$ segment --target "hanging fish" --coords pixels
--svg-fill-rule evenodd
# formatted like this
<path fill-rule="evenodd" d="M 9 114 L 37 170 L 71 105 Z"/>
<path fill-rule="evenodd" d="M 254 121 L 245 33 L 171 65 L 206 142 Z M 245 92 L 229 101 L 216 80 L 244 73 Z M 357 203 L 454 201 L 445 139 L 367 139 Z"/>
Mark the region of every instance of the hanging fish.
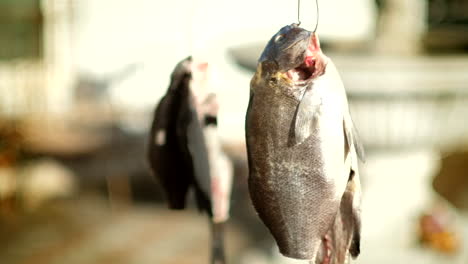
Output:
<path fill-rule="evenodd" d="M 360 190 L 357 163 L 358 157 L 363 158 L 363 152 L 350 116 L 346 95 L 341 79 L 332 61 L 321 52 L 318 35 L 299 27 L 296 23 L 284 27 L 272 37 L 266 46 L 259 60 L 256 72 L 251 81 L 250 99 L 246 117 L 246 137 L 249 167 L 249 191 L 253 204 L 261 219 L 273 235 L 282 254 L 288 257 L 299 259 L 307 259 L 317 263 L 344 263 L 337 261 L 339 255 L 350 253 L 355 258 L 359 253 L 360 227 Z"/>
<path fill-rule="evenodd" d="M 150 133 L 148 147 L 148 159 L 152 172 L 158 180 L 165 194 L 170 209 L 184 209 L 186 205 L 186 197 L 189 190 L 194 189 L 197 205 L 200 210 L 208 214 L 212 231 L 212 263 L 221 264 L 225 262 L 223 239 L 223 223 L 229 218 L 229 202 L 233 172 L 231 163 L 222 151 L 217 132 L 217 118 L 218 104 L 214 95 L 210 94 L 206 96 L 200 91 L 192 87 L 194 83 L 193 76 L 204 76 L 204 72 L 193 72 L 206 70 L 206 66 L 196 68 L 190 56 L 176 65 L 172 75 L 168 90 L 157 106 Z M 203 82 L 197 82 L 195 86 L 199 86 Z"/>

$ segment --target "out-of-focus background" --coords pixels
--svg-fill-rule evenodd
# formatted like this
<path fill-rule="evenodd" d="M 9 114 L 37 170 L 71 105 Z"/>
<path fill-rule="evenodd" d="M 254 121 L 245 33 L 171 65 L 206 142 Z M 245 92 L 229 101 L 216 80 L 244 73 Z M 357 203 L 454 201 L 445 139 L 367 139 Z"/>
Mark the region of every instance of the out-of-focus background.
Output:
<path fill-rule="evenodd" d="M 82 264 L 208 263 L 210 239 L 206 217 L 197 213 L 192 202 L 189 210 L 181 212 L 167 211 L 161 190 L 150 174 L 145 159 L 145 145 L 154 107 L 167 89 L 170 73 L 177 62 L 189 55 L 209 63 L 211 88 L 218 93 L 220 102 L 219 131 L 226 152 L 234 164 L 235 174 L 226 242 L 229 264 L 296 263 L 279 255 L 271 236 L 255 214 L 247 192 L 247 170 L 244 139 L 244 119 L 251 77 L 258 57 L 266 42 L 281 27 L 296 21 L 297 5 L 296 1 L 260 0 L 249 1 L 181 0 L 166 1 L 136 0 L 1 0 L 0 5 L 0 264 Z M 367 162 L 361 166 L 363 190 L 363 215 L 362 254 L 355 263 L 468 263 L 468 0 L 328 0 L 320 1 L 320 24 L 318 29 L 324 51 L 337 65 L 348 93 L 352 114 L 367 152 Z M 301 1 L 301 25 L 311 30 L 315 25 L 315 1 Z"/>

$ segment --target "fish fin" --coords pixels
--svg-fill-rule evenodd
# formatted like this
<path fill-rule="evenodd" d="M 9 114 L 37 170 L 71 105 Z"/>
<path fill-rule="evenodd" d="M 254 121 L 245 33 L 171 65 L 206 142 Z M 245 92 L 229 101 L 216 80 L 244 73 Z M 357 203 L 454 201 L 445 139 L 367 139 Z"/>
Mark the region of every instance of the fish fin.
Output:
<path fill-rule="evenodd" d="M 360 241 L 361 237 L 360 235 L 360 231 L 355 231 L 352 239 L 349 251 L 351 255 L 352 258 L 354 259 L 358 257 L 360 253 Z"/>
<path fill-rule="evenodd" d="M 347 195 L 343 195 L 343 199 L 347 199 L 344 202 L 348 204 L 348 206 L 352 209 L 350 217 L 352 221 L 352 225 L 353 233 L 349 250 L 350 255 L 354 260 L 360 253 L 361 228 L 360 207 L 360 203 L 361 189 L 359 180 L 359 176 L 356 174 L 354 170 L 351 170 L 350 177 L 346 190 Z"/>
<path fill-rule="evenodd" d="M 361 193 L 359 177 L 356 171 L 351 169 L 348 177 L 348 181 L 340 202 L 340 207 L 333 224 L 327 234 L 329 242 L 331 245 L 332 251 L 330 255 L 330 263 L 347 263 L 346 260 L 350 256 L 355 259 L 360 253 L 360 231 L 361 227 L 360 213 Z"/>
<path fill-rule="evenodd" d="M 347 144 L 347 149 L 346 147 L 347 153 L 346 152 L 347 155 L 352 148 L 353 145 L 358 157 L 361 161 L 365 162 L 365 156 L 364 149 L 358 135 L 358 133 L 352 121 L 351 117 L 347 118 L 345 117 L 343 120 L 343 125 L 345 137 L 345 140 Z"/>
<path fill-rule="evenodd" d="M 317 124 L 316 121 L 320 114 L 321 100 L 317 93 L 311 88 L 307 88 L 297 108 L 294 120 L 294 143 L 297 145 L 301 143 L 311 135 Z"/>
<path fill-rule="evenodd" d="M 210 219 L 211 230 L 212 236 L 211 260 L 211 263 L 216 264 L 222 264 L 226 263 L 224 240 L 224 224 L 223 222 L 219 223 L 215 223 Z"/>

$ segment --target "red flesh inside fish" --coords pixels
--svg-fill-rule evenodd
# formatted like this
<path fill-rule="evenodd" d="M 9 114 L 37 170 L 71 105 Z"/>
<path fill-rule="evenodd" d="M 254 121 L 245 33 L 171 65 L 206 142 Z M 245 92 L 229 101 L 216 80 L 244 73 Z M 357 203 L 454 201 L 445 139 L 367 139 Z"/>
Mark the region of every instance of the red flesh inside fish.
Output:
<path fill-rule="evenodd" d="M 307 81 L 315 78 L 319 76 L 324 74 L 325 70 L 326 62 L 326 56 L 322 53 L 318 36 L 316 33 L 312 33 L 309 45 L 306 51 L 306 55 L 304 60 L 302 64 L 295 68 L 291 69 L 287 72 L 287 76 L 294 82 L 298 84 L 303 84 Z"/>

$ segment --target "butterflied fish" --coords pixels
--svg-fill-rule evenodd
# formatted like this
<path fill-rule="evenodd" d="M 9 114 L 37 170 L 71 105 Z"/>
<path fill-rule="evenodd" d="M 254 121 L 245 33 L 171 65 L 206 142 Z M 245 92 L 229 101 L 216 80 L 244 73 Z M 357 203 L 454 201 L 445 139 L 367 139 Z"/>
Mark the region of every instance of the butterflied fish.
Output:
<path fill-rule="evenodd" d="M 360 224 L 360 194 L 359 177 L 357 167 L 358 157 L 363 158 L 363 151 L 358 139 L 349 111 L 344 87 L 336 68 L 331 60 L 322 53 L 317 35 L 293 24 L 284 27 L 270 39 L 259 59 L 256 72 L 251 81 L 250 99 L 246 117 L 246 137 L 249 166 L 249 189 L 252 202 L 260 217 L 274 237 L 282 254 L 292 258 L 310 260 L 314 263 L 344 263 L 337 261 L 338 257 L 350 253 L 354 258 L 359 254 Z"/>

